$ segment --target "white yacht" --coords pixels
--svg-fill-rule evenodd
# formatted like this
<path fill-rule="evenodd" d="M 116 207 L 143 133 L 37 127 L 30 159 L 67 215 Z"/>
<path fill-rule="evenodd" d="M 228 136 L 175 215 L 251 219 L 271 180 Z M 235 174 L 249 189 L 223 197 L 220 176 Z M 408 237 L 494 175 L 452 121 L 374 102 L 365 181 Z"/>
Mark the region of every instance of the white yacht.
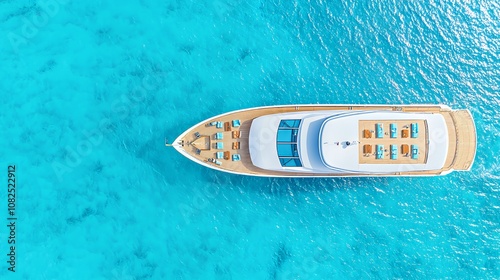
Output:
<path fill-rule="evenodd" d="M 473 120 L 469 110 L 453 110 L 443 105 L 289 105 L 252 108 L 231 112 L 210 118 L 192 127 L 179 136 L 172 144 L 168 144 L 193 161 L 211 168 L 236 174 L 271 177 L 329 177 L 352 176 L 415 176 L 444 175 L 456 170 L 470 170 L 474 160 L 476 148 L 476 134 Z"/>

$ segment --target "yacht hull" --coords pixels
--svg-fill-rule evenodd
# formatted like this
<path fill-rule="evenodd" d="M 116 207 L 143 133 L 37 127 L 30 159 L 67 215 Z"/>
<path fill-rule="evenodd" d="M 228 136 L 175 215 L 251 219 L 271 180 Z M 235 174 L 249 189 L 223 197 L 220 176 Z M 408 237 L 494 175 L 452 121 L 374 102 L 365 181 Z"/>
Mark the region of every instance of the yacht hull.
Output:
<path fill-rule="evenodd" d="M 454 171 L 466 171 L 471 169 L 474 160 L 476 148 L 476 132 L 474 122 L 469 110 L 454 110 L 444 105 L 333 105 L 290 105 L 258 107 L 234 111 L 211 117 L 196 124 L 181 134 L 168 146 L 173 146 L 176 150 L 187 158 L 206 167 L 216 170 L 233 174 L 266 177 L 362 177 L 415 176 L 429 176 L 444 175 Z M 316 172 L 313 170 L 303 171 L 285 168 L 281 170 L 270 170 L 257 167 L 252 161 L 250 135 L 253 120 L 263 116 L 285 114 L 297 112 L 330 112 L 334 114 L 338 112 L 364 112 L 362 111 L 395 112 L 439 114 L 443 116 L 447 127 L 447 143 L 448 151 L 443 167 L 430 170 L 413 170 L 407 167 L 401 168 L 393 172 L 350 172 L 336 170 Z M 360 155 L 359 161 L 365 161 L 369 164 L 370 154 L 365 158 Z M 361 133 L 359 141 L 365 142 Z M 238 120 L 240 124 L 233 124 L 233 120 Z M 430 130 L 425 137 L 433 134 Z"/>

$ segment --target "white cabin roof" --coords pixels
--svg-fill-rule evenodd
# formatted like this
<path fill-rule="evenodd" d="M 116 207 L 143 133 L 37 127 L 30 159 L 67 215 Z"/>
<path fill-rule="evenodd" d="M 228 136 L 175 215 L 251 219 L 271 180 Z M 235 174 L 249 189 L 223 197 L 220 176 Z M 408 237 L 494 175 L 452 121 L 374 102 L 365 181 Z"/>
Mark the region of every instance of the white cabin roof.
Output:
<path fill-rule="evenodd" d="M 333 116 L 325 120 L 323 124 L 319 135 L 320 147 L 320 153 L 325 164 L 331 168 L 336 169 L 340 169 L 349 172 L 367 172 L 380 173 L 395 172 L 413 170 L 430 170 L 439 169 L 443 167 L 445 163 L 448 151 L 448 138 L 447 127 L 444 119 L 441 114 L 419 113 L 387 112 L 361 112 Z M 427 162 L 420 164 L 359 164 L 359 155 L 360 147 L 357 145 L 363 145 L 363 139 L 359 138 L 359 130 L 358 125 L 360 120 L 392 121 L 395 120 L 425 120 L 430 134 L 428 143 Z M 348 140 L 352 145 L 345 145 Z"/>

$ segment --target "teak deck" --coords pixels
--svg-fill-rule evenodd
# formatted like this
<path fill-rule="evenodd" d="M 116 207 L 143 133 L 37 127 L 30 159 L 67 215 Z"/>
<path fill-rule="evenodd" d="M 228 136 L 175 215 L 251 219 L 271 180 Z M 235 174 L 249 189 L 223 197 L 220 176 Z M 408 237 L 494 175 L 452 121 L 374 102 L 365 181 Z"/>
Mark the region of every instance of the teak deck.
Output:
<path fill-rule="evenodd" d="M 437 175 L 452 170 L 468 170 L 474 159 L 476 147 L 476 135 L 474 123 L 471 114 L 466 110 L 451 110 L 437 106 L 325 106 L 301 105 L 297 106 L 283 106 L 255 108 L 228 113 L 208 119 L 196 125 L 177 138 L 174 144 L 179 151 L 195 161 L 216 169 L 233 173 L 257 176 L 310 177 L 355 176 L 426 175 Z M 402 171 L 389 174 L 380 174 L 326 173 L 299 173 L 272 171 L 262 169 L 254 166 L 251 161 L 248 144 L 250 127 L 253 119 L 263 115 L 291 112 L 310 111 L 319 111 L 321 110 L 385 110 L 407 112 L 424 112 L 440 114 L 444 116 L 448 129 L 449 146 L 447 159 L 444 167 L 440 170 L 420 171 Z M 424 163 L 427 159 L 427 140 L 429 136 L 425 122 L 421 120 L 415 121 L 408 120 L 400 121 L 379 121 L 384 125 L 385 131 L 389 133 L 382 138 L 376 138 L 376 133 L 372 133 L 371 139 L 364 137 L 363 130 L 375 131 L 375 121 L 360 121 L 359 128 L 360 151 L 359 156 L 360 163 Z M 411 132 L 407 138 L 402 138 L 402 129 L 412 122 L 419 122 L 419 136 L 411 139 Z M 229 152 L 229 159 L 216 159 L 222 164 L 218 165 L 207 160 L 216 158 L 216 152 Z M 384 144 L 384 159 L 375 159 L 376 144 Z M 391 144 L 398 145 L 398 160 L 391 160 L 389 156 Z M 411 144 L 417 144 L 419 148 L 419 159 L 411 159 Z M 397 138 L 390 138 L 390 123 L 396 123 L 398 131 Z M 370 155 L 363 155 L 363 144 L 369 144 L 373 146 Z M 410 155 L 406 157 L 402 154 L 401 145 L 406 144 L 410 147 Z M 224 124 L 222 128 L 207 125 L 218 120 Z M 231 121 L 237 119 L 241 121 L 241 125 L 233 128 Z M 223 139 L 217 141 L 214 135 L 219 132 L 223 134 Z M 233 154 L 239 154 L 242 160 L 236 161 L 232 160 Z M 222 143 L 223 149 L 216 149 L 216 142 Z M 239 134 L 239 138 L 233 138 L 233 134 Z M 237 144 L 240 149 L 233 149 Z M 195 137 L 197 132 L 201 137 Z"/>

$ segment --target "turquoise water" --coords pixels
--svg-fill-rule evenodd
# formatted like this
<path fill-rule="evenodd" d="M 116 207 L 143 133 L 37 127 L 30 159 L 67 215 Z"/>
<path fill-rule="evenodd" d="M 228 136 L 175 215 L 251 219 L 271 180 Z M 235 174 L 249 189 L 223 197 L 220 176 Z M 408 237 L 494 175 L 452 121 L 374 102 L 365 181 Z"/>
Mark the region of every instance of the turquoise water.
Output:
<path fill-rule="evenodd" d="M 8 228 L 0 229 L 0 279 L 365 279 L 500 278 L 500 159 L 500 116 L 500 3 L 494 0 L 442 1 L 173 1 L 61 1 L 0 1 L 1 36 L 0 46 L 2 107 L 0 157 L 5 173 L 0 207 L 7 225 L 7 164 L 16 164 L 17 194 L 16 273 L 7 270 Z M 422 178 L 273 179 L 231 175 L 204 168 L 163 145 L 165 136 L 171 140 L 195 123 L 217 114 L 248 107 L 292 103 L 376 103 L 443 103 L 455 108 L 469 108 L 475 118 L 479 141 L 476 160 L 471 172 L 456 172 L 444 177 Z"/>

